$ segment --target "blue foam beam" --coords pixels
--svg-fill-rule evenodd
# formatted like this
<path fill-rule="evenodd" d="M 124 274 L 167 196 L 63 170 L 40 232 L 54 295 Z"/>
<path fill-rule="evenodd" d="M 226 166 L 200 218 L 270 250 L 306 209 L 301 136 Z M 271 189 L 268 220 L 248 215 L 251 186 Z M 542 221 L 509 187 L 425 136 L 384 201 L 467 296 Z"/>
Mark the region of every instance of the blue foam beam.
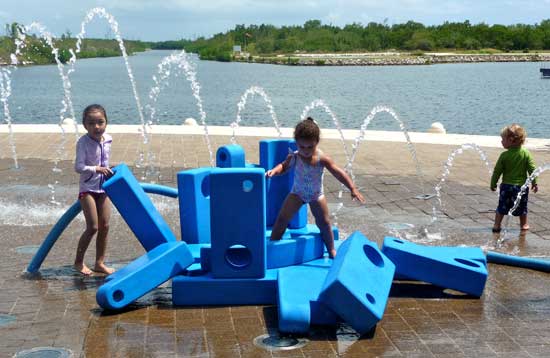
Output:
<path fill-rule="evenodd" d="M 101 307 L 114 310 L 122 308 L 149 292 L 168 280 L 184 271 L 187 267 L 193 263 L 193 258 L 187 246 L 184 242 L 179 241 L 161 244 L 130 263 L 123 268 L 107 277 L 106 282 L 98 290 L 96 294 L 96 300 Z"/>

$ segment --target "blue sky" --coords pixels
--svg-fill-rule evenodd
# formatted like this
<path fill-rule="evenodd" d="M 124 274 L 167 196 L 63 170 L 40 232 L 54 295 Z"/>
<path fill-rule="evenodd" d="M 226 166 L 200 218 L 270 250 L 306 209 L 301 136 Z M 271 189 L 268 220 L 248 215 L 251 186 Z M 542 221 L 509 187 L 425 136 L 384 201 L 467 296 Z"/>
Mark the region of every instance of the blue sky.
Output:
<path fill-rule="evenodd" d="M 325 23 L 341 26 L 355 22 L 366 24 L 372 21 L 382 23 L 385 19 L 389 25 L 413 20 L 429 25 L 438 24 L 448 21 L 461 21 L 468 20 L 474 24 L 482 22 L 489 24 L 513 24 L 517 23 L 534 24 L 550 17 L 550 0 L 351 0 L 347 1 L 293 0 L 173 0 L 156 1 L 136 0 L 0 0 L 0 25 L 15 22 L 26 24 L 36 21 L 46 26 L 51 33 L 58 36 L 68 30 L 74 34 L 80 32 L 80 24 L 87 11 L 94 7 L 104 7 L 118 22 L 123 37 L 127 39 L 154 40 L 152 41 L 208 36 L 231 29 L 237 24 L 248 24 L 299 25 L 310 19 L 318 19 Z M 87 31 L 91 36 L 104 38 L 111 35 L 105 20 L 95 20 L 88 25 Z"/>

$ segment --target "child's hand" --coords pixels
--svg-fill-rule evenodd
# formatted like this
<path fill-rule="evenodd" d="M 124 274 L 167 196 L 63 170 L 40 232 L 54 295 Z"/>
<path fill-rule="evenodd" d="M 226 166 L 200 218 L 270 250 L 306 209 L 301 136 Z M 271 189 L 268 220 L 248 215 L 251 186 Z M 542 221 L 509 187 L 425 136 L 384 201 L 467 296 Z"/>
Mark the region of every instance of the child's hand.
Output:
<path fill-rule="evenodd" d="M 106 167 L 104 167 L 96 166 L 96 172 L 99 173 L 103 174 L 104 176 L 109 177 L 113 175 L 114 174 L 112 170 L 110 168 Z"/>
<path fill-rule="evenodd" d="M 532 184 L 532 191 L 535 193 L 539 192 L 538 191 L 538 185 L 536 184 Z"/>
<path fill-rule="evenodd" d="M 269 178 L 274 176 L 274 173 L 273 168 L 272 170 L 268 170 L 265 174 L 265 176 Z"/>
<path fill-rule="evenodd" d="M 353 189 L 351 192 L 352 201 L 353 200 L 357 200 L 364 204 L 367 203 L 362 195 L 357 189 Z"/>

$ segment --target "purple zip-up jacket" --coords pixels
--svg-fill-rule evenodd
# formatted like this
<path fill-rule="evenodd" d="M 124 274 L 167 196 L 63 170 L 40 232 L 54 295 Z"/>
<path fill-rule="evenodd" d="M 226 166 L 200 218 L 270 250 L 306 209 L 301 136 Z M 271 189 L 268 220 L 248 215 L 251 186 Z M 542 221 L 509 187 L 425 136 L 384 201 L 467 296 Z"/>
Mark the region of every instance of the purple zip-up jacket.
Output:
<path fill-rule="evenodd" d="M 80 174 L 79 187 L 79 192 L 95 192 L 100 193 L 104 192 L 102 185 L 105 179 L 102 173 L 96 173 L 95 166 L 108 167 L 111 151 L 112 138 L 109 134 L 103 133 L 103 142 L 98 142 L 87 134 L 80 137 L 77 143 L 76 148 L 75 171 Z"/>

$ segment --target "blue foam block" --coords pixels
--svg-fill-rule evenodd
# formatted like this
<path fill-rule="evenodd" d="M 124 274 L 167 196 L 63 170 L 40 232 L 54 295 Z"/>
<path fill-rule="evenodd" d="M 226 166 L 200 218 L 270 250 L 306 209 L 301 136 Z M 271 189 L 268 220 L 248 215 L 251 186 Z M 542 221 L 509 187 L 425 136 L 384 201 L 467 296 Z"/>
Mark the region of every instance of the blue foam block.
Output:
<path fill-rule="evenodd" d="M 142 256 L 133 261 L 123 268 L 109 276 L 106 281 L 98 290 L 96 294 L 97 303 L 102 307 L 108 309 L 119 309 L 124 307 L 176 275 L 182 272 L 186 268 L 193 263 L 193 258 L 187 246 L 184 242 L 172 242 L 159 245 Z"/>
<path fill-rule="evenodd" d="M 172 300 L 174 305 L 179 306 L 202 305 L 242 305 L 249 304 L 253 305 L 262 304 L 275 304 L 277 301 L 277 269 L 267 270 L 264 278 L 235 278 L 227 279 L 215 278 L 209 273 L 204 275 L 190 276 L 179 275 L 173 278 L 172 283 Z"/>
<path fill-rule="evenodd" d="M 267 268 L 270 269 L 296 265 L 323 257 L 324 253 L 324 243 L 318 234 L 316 235 L 303 235 L 277 241 L 267 241 L 266 251 L 267 263 Z M 211 248 L 207 246 L 200 247 L 200 260 L 201 266 L 204 271 L 211 271 Z M 245 256 L 247 250 L 244 248 L 234 248 L 233 255 Z"/>
<path fill-rule="evenodd" d="M 298 266 L 287 267 L 279 270 L 278 279 L 278 297 L 279 331 L 289 333 L 307 333 L 311 324 L 331 325 L 336 324 L 338 319 L 337 315 L 323 303 L 318 300 L 320 294 L 330 266 L 324 266 L 322 261 L 320 265 Z"/>
<path fill-rule="evenodd" d="M 210 173 L 213 168 L 198 168 L 182 171 L 177 173 L 177 181 L 179 197 L 180 221 L 182 240 L 190 244 L 206 243 L 210 243 Z"/>
<path fill-rule="evenodd" d="M 475 255 L 475 247 L 463 250 L 459 247 L 429 247 L 409 242 L 405 240 L 391 237 L 385 237 L 382 250 L 396 265 L 396 273 L 413 279 L 430 283 L 439 286 L 464 292 L 478 297 L 482 295 L 488 274 L 485 262 L 480 262 L 479 257 L 481 250 Z"/>
<path fill-rule="evenodd" d="M 244 149 L 239 145 L 235 144 L 225 145 L 226 146 L 219 147 L 216 153 L 216 166 L 220 168 L 232 168 L 245 167 L 245 154 Z"/>
<path fill-rule="evenodd" d="M 449 247 L 427 246 L 423 246 L 431 255 L 440 256 L 440 254 L 445 255 L 452 253 L 457 257 L 460 257 L 464 259 L 473 260 L 483 264 L 486 268 L 487 264 L 487 259 L 485 255 L 482 250 L 478 247 Z M 411 278 L 406 276 L 405 274 L 396 272 L 394 279 L 398 280 L 415 280 Z"/>
<path fill-rule="evenodd" d="M 324 302 L 346 322 L 352 326 L 357 332 L 363 334 L 371 330 L 382 317 L 386 306 L 396 266 L 380 251 L 375 243 L 370 241 L 359 232 L 355 232 L 339 246 L 338 252 L 328 273 L 319 299 Z"/>
<path fill-rule="evenodd" d="M 151 200 L 129 169 L 125 164 L 120 164 L 113 168 L 114 175 L 103 184 L 103 188 L 145 250 L 149 251 L 161 244 L 176 241 L 176 238 L 165 221 L 156 209 Z"/>
<path fill-rule="evenodd" d="M 294 175 L 292 169 L 289 173 L 282 175 L 269 178 L 266 183 L 267 202 L 266 221 L 267 225 L 271 227 L 274 223 L 286 197 L 292 188 Z M 267 171 L 284 161 L 290 152 L 296 150 L 296 145 L 294 140 L 282 139 L 269 139 L 260 141 L 260 161 L 259 165 Z M 289 224 L 289 228 L 299 228 L 304 227 L 307 223 L 307 206 L 303 205 L 297 213 L 292 219 Z"/>
<path fill-rule="evenodd" d="M 221 278 L 234 278 L 238 277 L 259 278 L 264 276 L 266 268 L 265 213 L 265 170 L 258 168 L 216 168 L 211 171 L 210 179 L 211 257 L 211 271 L 214 277 Z"/>

